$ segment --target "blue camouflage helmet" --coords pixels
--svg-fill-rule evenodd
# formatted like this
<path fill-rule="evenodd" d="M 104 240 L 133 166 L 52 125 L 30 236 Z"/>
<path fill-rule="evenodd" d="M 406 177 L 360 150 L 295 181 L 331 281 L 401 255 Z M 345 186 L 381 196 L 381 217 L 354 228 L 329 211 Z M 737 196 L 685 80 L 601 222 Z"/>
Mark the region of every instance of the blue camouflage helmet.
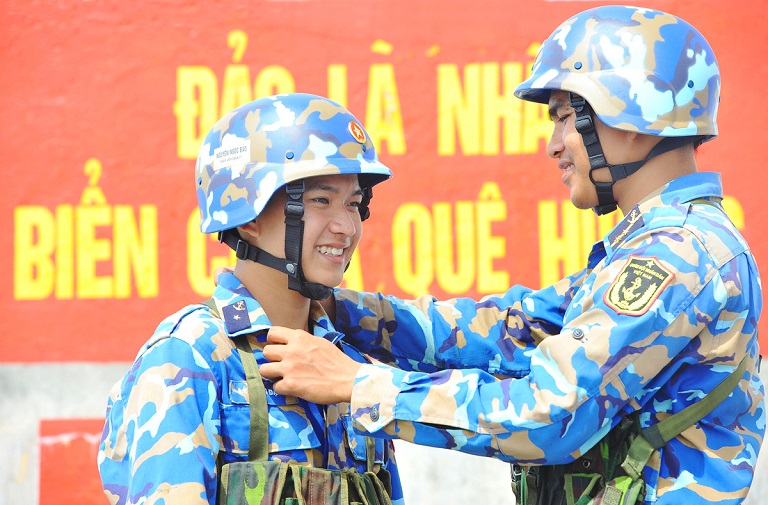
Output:
<path fill-rule="evenodd" d="M 531 76 L 515 89 L 515 95 L 524 100 L 547 103 L 552 90 L 562 90 L 577 94 L 585 99 L 602 122 L 616 129 L 663 137 L 701 136 L 706 140 L 717 135 L 716 117 L 720 93 L 720 75 L 714 52 L 703 36 L 690 24 L 675 16 L 652 9 L 624 6 L 600 6 L 577 14 L 560 25 L 544 42 L 535 60 Z"/>
<path fill-rule="evenodd" d="M 259 216 L 272 196 L 279 189 L 289 183 L 313 176 L 340 174 L 359 174 L 361 186 L 368 188 L 391 177 L 391 171 L 379 161 L 370 137 L 357 119 L 342 106 L 326 98 L 310 94 L 293 93 L 264 98 L 242 105 L 223 116 L 212 128 L 203 141 L 196 163 L 197 198 L 201 214 L 201 231 L 205 233 L 223 232 L 249 222 Z"/>

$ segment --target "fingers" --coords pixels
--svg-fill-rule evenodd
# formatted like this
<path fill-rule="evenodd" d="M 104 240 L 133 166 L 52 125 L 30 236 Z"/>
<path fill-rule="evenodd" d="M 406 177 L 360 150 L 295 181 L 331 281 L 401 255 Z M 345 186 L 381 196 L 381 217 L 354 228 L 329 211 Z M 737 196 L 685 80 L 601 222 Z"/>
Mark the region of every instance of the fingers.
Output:
<path fill-rule="evenodd" d="M 264 363 L 259 366 L 259 372 L 262 377 L 274 381 L 278 381 L 282 379 L 283 375 L 281 371 L 279 363 Z"/>
<path fill-rule="evenodd" d="M 301 391 L 295 387 L 291 387 L 293 383 L 289 381 L 281 379 L 274 382 L 273 385 L 273 391 L 279 395 L 290 396 L 301 396 Z"/>
<path fill-rule="evenodd" d="M 265 379 L 272 381 L 272 388 L 274 392 L 280 395 L 293 396 L 301 396 L 301 386 L 303 381 L 299 380 L 295 380 L 290 372 L 290 363 L 287 364 L 279 361 L 265 363 L 259 366 L 259 373 Z M 267 347 L 282 347 L 278 345 L 273 345 L 265 347 L 265 356 L 267 356 L 266 351 Z"/>
<path fill-rule="evenodd" d="M 278 326 L 272 326 L 269 330 L 267 336 L 267 341 L 272 344 L 285 344 L 289 342 L 292 338 L 296 338 L 294 334 L 295 334 L 302 330 L 295 330 L 284 327 Z"/>
<path fill-rule="evenodd" d="M 278 362 L 282 360 L 286 350 L 286 346 L 289 342 L 290 338 L 290 334 L 293 330 L 287 328 L 276 326 L 272 326 L 267 333 L 267 344 L 263 349 L 263 353 L 264 357 L 272 362 Z"/>
<path fill-rule="evenodd" d="M 259 366 L 259 372 L 263 378 L 272 381 L 272 389 L 276 394 L 288 396 L 299 396 L 299 390 L 295 388 L 295 381 L 285 380 L 282 373 L 280 363 L 267 363 Z"/>
<path fill-rule="evenodd" d="M 288 356 L 297 345 L 300 345 L 298 341 L 303 337 L 301 330 L 295 330 L 278 326 L 272 326 L 267 333 L 267 344 L 263 349 L 263 353 L 264 357 L 272 362 L 280 362 Z"/>
<path fill-rule="evenodd" d="M 283 361 L 287 356 L 287 350 L 285 345 L 281 344 L 267 344 L 263 349 L 263 356 L 268 360 L 273 363 L 278 363 Z"/>
<path fill-rule="evenodd" d="M 234 268 L 229 266 L 223 266 L 225 267 L 220 267 L 215 270 L 213 276 L 214 284 L 218 286 L 218 280 L 221 275 L 225 273 L 229 273 L 234 272 Z"/>
<path fill-rule="evenodd" d="M 312 335 L 302 330 L 295 330 L 283 327 L 273 326 L 267 334 L 267 344 L 263 349 L 263 356 L 270 361 L 259 366 L 259 370 L 262 377 L 273 381 L 273 389 L 276 394 L 301 397 L 310 402 L 326 404 L 349 400 L 359 364 L 347 356 L 330 341 Z"/>

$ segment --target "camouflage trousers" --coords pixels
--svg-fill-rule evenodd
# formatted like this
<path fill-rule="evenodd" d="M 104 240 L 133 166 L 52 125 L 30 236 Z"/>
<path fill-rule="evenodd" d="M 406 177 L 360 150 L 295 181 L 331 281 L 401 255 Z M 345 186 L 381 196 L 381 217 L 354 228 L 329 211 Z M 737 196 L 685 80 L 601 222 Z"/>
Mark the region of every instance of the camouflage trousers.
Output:
<path fill-rule="evenodd" d="M 380 468 L 377 473 L 370 472 L 360 473 L 353 469 L 340 471 L 335 471 L 275 461 L 229 463 L 222 467 L 219 494 L 219 505 L 391 505 L 387 470 Z"/>

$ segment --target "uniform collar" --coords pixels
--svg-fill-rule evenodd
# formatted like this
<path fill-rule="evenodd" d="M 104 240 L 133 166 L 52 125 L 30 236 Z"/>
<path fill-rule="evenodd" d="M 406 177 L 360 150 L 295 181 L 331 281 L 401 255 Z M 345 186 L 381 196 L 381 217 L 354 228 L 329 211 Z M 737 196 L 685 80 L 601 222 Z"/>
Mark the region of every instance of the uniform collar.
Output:
<path fill-rule="evenodd" d="M 673 180 L 649 194 L 634 207 L 625 216 L 602 241 L 603 247 L 598 247 L 599 250 L 613 251 L 635 232 L 659 217 L 685 219 L 688 203 L 699 198 L 723 198 L 723 192 L 720 174 L 711 172 L 696 172 Z M 686 211 L 681 211 L 684 205 Z M 667 223 L 673 224 L 671 220 Z"/>
<path fill-rule="evenodd" d="M 671 181 L 644 199 L 640 204 L 641 209 L 646 202 L 653 205 L 677 205 L 687 203 L 700 198 L 723 198 L 723 193 L 721 177 L 720 173 L 708 172 L 698 172 L 686 175 Z M 660 198 L 660 201 L 653 201 Z"/>
<path fill-rule="evenodd" d="M 230 337 L 234 337 L 250 333 L 267 331 L 272 325 L 262 307 L 233 273 L 229 272 L 218 276 L 218 284 L 214 291 L 212 297 L 224 322 L 227 333 Z M 309 316 L 314 335 L 327 339 L 334 343 L 342 339 L 344 335 L 336 331 L 328 316 L 320 303 L 311 299 Z"/>

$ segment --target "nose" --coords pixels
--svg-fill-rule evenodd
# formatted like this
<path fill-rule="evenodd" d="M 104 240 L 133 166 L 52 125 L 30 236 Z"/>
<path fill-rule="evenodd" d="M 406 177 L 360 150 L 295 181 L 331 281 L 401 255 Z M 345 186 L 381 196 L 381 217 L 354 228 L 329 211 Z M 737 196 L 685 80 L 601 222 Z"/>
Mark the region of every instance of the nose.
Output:
<path fill-rule="evenodd" d="M 340 209 L 334 213 L 330 226 L 330 231 L 334 233 L 341 234 L 345 236 L 353 236 L 357 232 L 357 228 L 360 224 L 359 214 L 357 211 L 351 212 L 347 209 Z"/>
<path fill-rule="evenodd" d="M 556 126 L 553 130 L 548 143 L 546 147 L 546 152 L 549 157 L 555 159 L 559 158 L 562 153 L 564 148 L 564 144 L 562 140 L 563 135 L 561 129 Z"/>

